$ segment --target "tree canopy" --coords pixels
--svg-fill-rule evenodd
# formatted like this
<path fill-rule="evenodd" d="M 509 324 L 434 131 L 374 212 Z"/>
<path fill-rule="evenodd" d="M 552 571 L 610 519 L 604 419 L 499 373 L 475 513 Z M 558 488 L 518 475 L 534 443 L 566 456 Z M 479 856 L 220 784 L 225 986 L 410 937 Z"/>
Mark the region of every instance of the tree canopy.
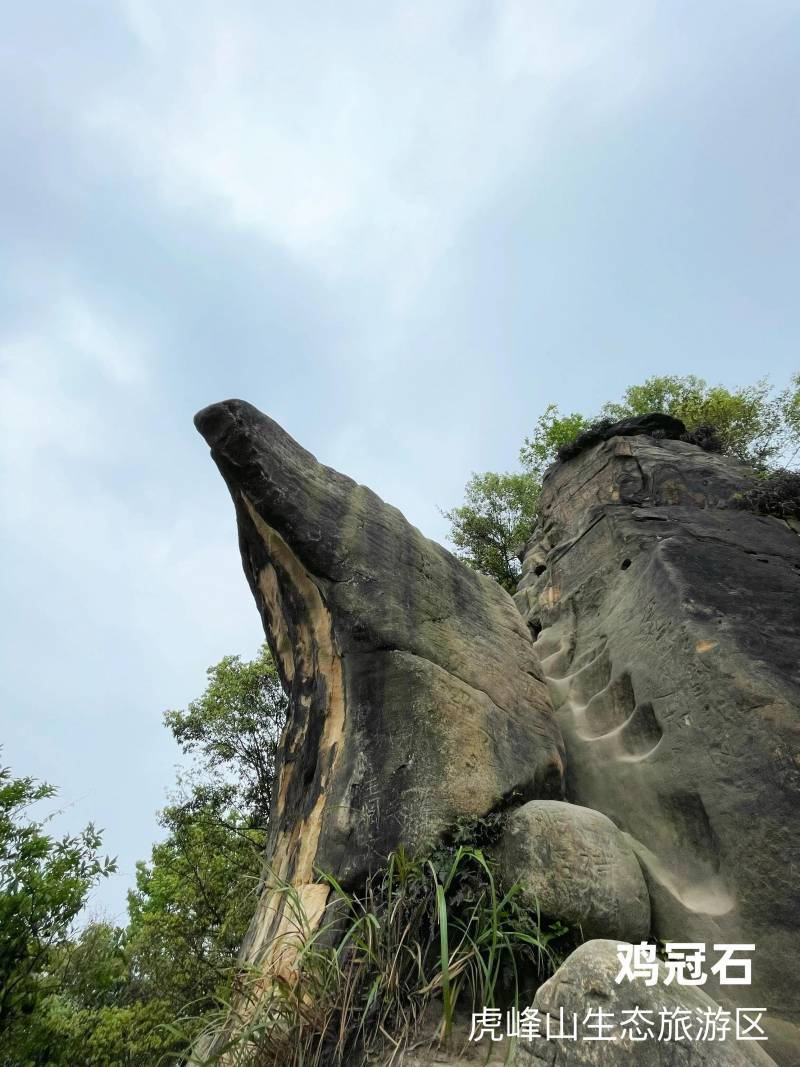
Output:
<path fill-rule="evenodd" d="M 114 861 L 99 858 L 100 835 L 90 826 L 80 835 L 57 840 L 44 834 L 43 825 L 27 816 L 30 806 L 53 796 L 52 788 L 0 770 L 0 1049 L 0 1067 L 153 1067 L 176 1059 L 203 1024 L 203 1016 L 228 995 L 235 962 L 254 903 L 269 816 L 277 748 L 287 707 L 266 645 L 251 662 L 230 655 L 209 669 L 206 691 L 184 710 L 165 712 L 165 722 L 189 762 L 159 818 L 164 838 L 153 846 L 149 860 L 137 864 L 135 888 L 128 895 L 128 923 L 123 927 L 97 919 L 76 930 L 76 922 L 92 885 L 115 870 Z"/>
<path fill-rule="evenodd" d="M 183 753 L 195 759 L 189 792 L 194 801 L 233 809 L 251 826 L 265 828 L 269 818 L 276 757 L 288 705 L 268 648 L 264 645 L 255 660 L 244 662 L 237 656 L 228 656 L 207 670 L 208 684 L 202 696 L 191 702 L 185 711 L 166 711 L 164 720 Z"/>
<path fill-rule="evenodd" d="M 776 391 L 766 378 L 736 389 L 710 384 L 696 376 L 655 376 L 626 389 L 620 401 L 605 403 L 594 416 L 573 412 L 563 415 L 555 404 L 548 405 L 519 450 L 521 471 L 473 473 L 466 486 L 464 503 L 444 513 L 450 523 L 450 537 L 458 556 L 476 569 L 496 579 L 505 588 L 513 592 L 521 568 L 518 556 L 531 532 L 543 476 L 561 448 L 600 419 L 617 420 L 658 411 L 682 419 L 689 432 L 712 426 L 723 451 L 761 473 L 796 465 L 800 454 L 800 371 L 783 390 Z"/>
<path fill-rule="evenodd" d="M 15 778 L 9 768 L 0 768 L 0 1047 L 7 1046 L 24 1031 L 37 1010 L 42 988 L 49 982 L 53 961 L 69 939 L 74 921 L 83 908 L 92 886 L 115 871 L 115 860 L 100 855 L 101 835 L 91 823 L 79 835 L 54 837 L 44 831 L 51 816 L 36 818 L 32 809 L 56 795 L 53 787 L 28 777 Z"/>

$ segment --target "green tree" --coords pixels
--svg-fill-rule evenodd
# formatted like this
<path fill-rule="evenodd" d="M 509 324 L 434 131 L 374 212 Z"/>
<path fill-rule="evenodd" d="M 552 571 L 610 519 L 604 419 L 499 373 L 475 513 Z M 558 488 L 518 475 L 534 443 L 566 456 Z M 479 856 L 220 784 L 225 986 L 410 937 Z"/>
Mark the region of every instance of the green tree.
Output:
<path fill-rule="evenodd" d="M 60 962 L 75 922 L 92 888 L 116 869 L 114 860 L 99 855 L 100 833 L 90 824 L 80 833 L 57 838 L 44 831 L 51 816 L 34 818 L 33 809 L 56 794 L 52 786 L 29 778 L 14 778 L 9 767 L 0 768 L 0 1051 L 0 1065 L 12 1067 L 49 1062 L 27 1054 L 31 1033 L 58 981 Z"/>
<path fill-rule="evenodd" d="M 531 532 L 540 484 L 527 473 L 486 473 L 472 475 L 466 487 L 464 504 L 444 514 L 451 524 L 451 539 L 456 547 L 458 555 L 480 571 L 497 579 L 503 587 L 511 591 L 515 588 L 519 566 L 518 554 Z"/>
<path fill-rule="evenodd" d="M 79 835 L 56 838 L 44 832 L 47 821 L 34 818 L 31 808 L 55 796 L 54 787 L 30 778 L 14 778 L 8 768 L 0 768 L 0 1045 L 12 1045 L 14 1031 L 19 1031 L 37 1010 L 48 971 L 52 967 L 55 953 L 68 940 L 74 921 L 83 908 L 92 887 L 116 869 L 115 861 L 99 855 L 101 836 L 91 823 Z"/>
<path fill-rule="evenodd" d="M 681 419 L 690 431 L 702 425 L 713 426 L 724 451 L 756 469 L 765 470 L 787 460 L 800 442 L 800 374 L 796 374 L 786 389 L 776 393 L 765 377 L 751 385 L 732 390 L 720 385 L 710 387 L 705 380 L 693 375 L 652 377 L 640 385 L 631 386 L 625 392 L 621 402 L 605 404 L 600 414 L 616 421 L 630 416 L 656 411 L 667 413 Z"/>
<path fill-rule="evenodd" d="M 782 417 L 791 434 L 791 453 L 787 461 L 787 465 L 797 461 L 800 450 L 800 371 L 792 377 L 789 387 L 779 394 L 780 400 Z"/>
<path fill-rule="evenodd" d="M 154 1067 L 168 1056 L 175 1058 L 185 1046 L 187 1037 L 174 1026 L 174 1008 L 168 999 L 154 996 L 138 1000 L 136 986 L 131 982 L 125 930 L 104 922 L 91 922 L 73 940 L 64 942 L 52 953 L 47 973 L 39 976 L 40 992 L 36 1010 L 18 1033 L 6 1059 L 0 1056 L 0 1062 L 9 1067 L 76 1067 Z"/>
<path fill-rule="evenodd" d="M 74 939 L 65 942 L 54 956 L 51 965 L 51 975 L 58 990 L 72 1005 L 93 1008 L 99 1008 L 118 1003 L 125 996 L 128 979 L 128 962 L 125 946 L 125 929 L 104 921 L 94 921 L 87 924 Z"/>
<path fill-rule="evenodd" d="M 600 418 L 614 421 L 651 412 L 663 412 L 683 420 L 689 432 L 704 426 L 713 426 L 723 451 L 761 472 L 796 463 L 800 450 L 800 373 L 795 374 L 786 388 L 776 393 L 765 378 L 749 386 L 732 390 L 720 385 L 712 386 L 697 376 L 656 376 L 626 389 L 620 402 L 607 402 L 593 418 L 574 412 L 563 416 L 555 405 L 549 404 L 520 449 L 520 473 L 472 475 L 466 486 L 464 504 L 444 513 L 450 522 L 450 537 L 461 559 L 514 591 L 520 567 L 516 554 L 530 535 L 543 475 L 561 448 Z"/>
<path fill-rule="evenodd" d="M 176 1015 L 197 1016 L 227 991 L 233 965 L 255 903 L 255 893 L 263 855 L 264 830 L 248 827 L 234 812 L 222 811 L 214 804 L 174 805 L 163 809 L 160 822 L 168 831 L 166 838 L 153 847 L 149 863 L 137 863 L 136 888 L 129 893 L 128 951 L 131 959 L 131 980 L 140 997 L 159 996 L 169 1001 Z"/>
<path fill-rule="evenodd" d="M 254 827 L 265 828 L 269 818 L 277 752 L 288 706 L 271 654 L 265 643 L 252 661 L 244 663 L 239 656 L 228 656 L 207 670 L 208 684 L 201 697 L 191 702 L 185 711 L 167 711 L 164 718 L 182 752 L 195 760 L 190 789 L 192 799 L 203 807 L 234 808 Z"/>
<path fill-rule="evenodd" d="M 591 424 L 592 420 L 578 413 L 573 413 L 561 416 L 556 404 L 549 404 L 538 420 L 532 436 L 525 438 L 519 452 L 520 462 L 526 474 L 539 486 L 546 470 L 554 462 L 559 448 L 569 443 Z"/>
<path fill-rule="evenodd" d="M 207 690 L 185 710 L 167 712 L 164 719 L 190 764 L 160 819 L 165 838 L 153 847 L 149 862 L 137 864 L 136 886 L 129 894 L 129 919 L 126 929 L 95 921 L 70 938 L 69 927 L 83 905 L 91 881 L 114 868 L 93 856 L 100 840 L 90 827 L 82 837 L 55 843 L 42 835 L 40 825 L 20 820 L 20 811 L 52 795 L 52 789 L 24 780 L 0 779 L 0 825 L 8 880 L 0 904 L 0 966 L 24 977 L 14 997 L 16 1025 L 0 1053 L 0 1067 L 155 1067 L 175 1060 L 200 1028 L 203 1014 L 228 992 L 236 957 L 253 908 L 263 855 L 278 744 L 288 705 L 266 646 L 251 663 L 231 656 L 209 669 Z M 13 932 L 16 913 L 34 923 L 44 947 L 40 951 L 33 937 L 4 940 Z M 33 868 L 35 856 L 51 880 L 14 872 Z"/>
<path fill-rule="evenodd" d="M 159 817 L 167 836 L 153 848 L 149 862 L 137 864 L 136 887 L 130 894 L 127 948 L 131 963 L 131 979 L 139 997 L 157 997 L 169 1001 L 175 1017 L 197 1018 L 228 990 L 234 963 L 253 909 L 263 858 L 279 741 L 285 723 L 287 703 L 266 644 L 251 662 L 230 655 L 209 669 L 206 691 L 185 710 L 167 712 L 164 719 L 183 752 L 192 758 L 191 769 L 180 779 L 178 790 Z"/>

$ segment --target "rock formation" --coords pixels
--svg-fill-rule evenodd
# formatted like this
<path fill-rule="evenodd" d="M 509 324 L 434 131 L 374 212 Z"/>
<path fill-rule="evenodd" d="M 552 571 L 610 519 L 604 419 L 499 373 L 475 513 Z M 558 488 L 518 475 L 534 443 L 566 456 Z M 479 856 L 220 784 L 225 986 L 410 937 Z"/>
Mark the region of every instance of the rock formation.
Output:
<path fill-rule="evenodd" d="M 800 1064 L 797 966 L 800 907 L 797 890 L 800 672 L 800 540 L 786 522 L 732 507 L 751 483 L 746 470 L 679 437 L 683 426 L 658 416 L 608 427 L 577 442 L 545 477 L 539 523 L 527 547 L 517 601 L 425 537 L 371 491 L 321 464 L 267 417 L 240 400 L 206 408 L 195 418 L 235 502 L 242 560 L 290 705 L 272 817 L 263 891 L 242 953 L 268 976 L 292 964 L 276 947 L 292 927 L 277 885 L 293 884 L 313 928 L 323 917 L 329 891 L 315 876 L 322 869 L 353 888 L 399 844 L 425 851 L 462 820 L 507 810 L 509 823 L 496 851 L 507 879 L 519 880 L 529 902 L 581 926 L 587 937 L 755 944 L 752 987 L 706 986 L 702 997 L 766 1007 L 770 1051 L 781 1065 Z M 607 986 L 608 949 L 593 941 L 576 952 L 539 993 L 542 1010 Z M 572 1065 L 624 1062 L 552 1047 L 533 1062 Z M 692 1059 L 692 1063 L 770 1063 L 764 1050 L 737 1047 L 728 1059 Z"/>
<path fill-rule="evenodd" d="M 318 462 L 274 422 L 245 402 L 229 401 L 202 410 L 195 418 L 236 504 L 242 562 L 290 703 L 267 858 L 271 873 L 244 949 L 247 962 L 273 966 L 264 956 L 289 921 L 269 887 L 273 882 L 293 884 L 313 925 L 320 921 L 329 892 L 314 877 L 321 868 L 346 886 L 355 885 L 399 843 L 414 851 L 431 847 L 456 822 L 535 797 L 563 796 L 564 751 L 528 630 L 510 598 L 494 582 L 464 566 L 366 488 Z"/>
<path fill-rule="evenodd" d="M 677 941 L 755 943 L 752 987 L 707 988 L 725 1004 L 743 996 L 769 1006 L 770 1049 L 787 1063 L 800 1063 L 800 984 L 796 979 L 800 937 L 798 789 L 800 785 L 800 540 L 784 521 L 730 507 L 751 482 L 747 471 L 726 458 L 677 440 L 611 436 L 550 469 L 543 486 L 540 522 L 527 548 L 517 602 L 532 630 L 567 748 L 567 800 L 602 812 L 628 835 L 646 874 L 656 937 Z"/>

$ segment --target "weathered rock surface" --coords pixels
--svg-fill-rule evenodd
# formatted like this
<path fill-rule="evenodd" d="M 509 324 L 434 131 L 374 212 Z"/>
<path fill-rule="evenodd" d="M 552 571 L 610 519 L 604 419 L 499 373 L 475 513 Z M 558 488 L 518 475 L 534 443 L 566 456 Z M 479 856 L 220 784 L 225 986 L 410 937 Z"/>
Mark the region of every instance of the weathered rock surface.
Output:
<path fill-rule="evenodd" d="M 686 437 L 686 427 L 682 421 L 664 413 L 651 413 L 631 417 L 615 422 L 604 420 L 589 427 L 577 435 L 574 440 L 561 446 L 557 452 L 558 460 L 565 461 L 573 458 L 583 451 L 601 442 L 616 437 L 644 435 L 664 439 L 681 439 Z"/>
<path fill-rule="evenodd" d="M 666 970 L 661 964 L 658 984 L 647 986 L 642 980 L 614 982 L 620 968 L 616 941 L 596 940 L 581 945 L 537 992 L 534 1003 L 542 1018 L 541 1031 L 546 1034 L 546 1016 L 552 1017 L 552 1034 L 558 1033 L 562 1017 L 571 1024 L 573 1014 L 578 1016 L 578 1040 L 536 1039 L 520 1042 L 515 1067 L 628 1067 L 632 1064 L 642 1067 L 774 1067 L 774 1062 L 760 1042 L 736 1040 L 735 1022 L 721 1041 L 719 1028 L 716 1040 L 657 1040 L 661 1029 L 661 1013 L 684 1009 L 692 1021 L 688 1033 L 694 1038 L 704 1033 L 704 1019 L 715 1014 L 719 1005 L 700 988 L 665 984 Z M 580 1035 L 597 1034 L 598 1030 L 582 1025 L 588 1013 L 599 1009 L 606 1013 L 604 1020 L 612 1029 L 602 1031 L 614 1040 L 582 1040 Z M 638 1028 L 618 1025 L 637 1008 L 641 1011 Z M 664 1039 L 672 1035 L 671 1022 L 665 1024 Z M 652 1027 L 655 1040 L 646 1037 Z M 633 1033 L 646 1039 L 632 1040 Z M 707 1032 L 709 1039 L 714 1031 L 709 1028 Z"/>
<path fill-rule="evenodd" d="M 639 942 L 647 937 L 650 930 L 650 901 L 640 865 L 627 837 L 605 816 L 597 811 L 560 801 L 534 800 L 515 810 L 509 818 L 496 852 L 505 885 L 520 884 L 520 899 L 534 911 L 579 927 L 586 938 L 608 937 Z"/>
<path fill-rule="evenodd" d="M 755 943 L 752 986 L 708 987 L 725 1005 L 746 1001 L 768 1007 L 772 1054 L 782 1064 L 800 1063 L 800 983 L 796 980 L 800 947 L 800 818 L 800 540 L 784 521 L 728 507 L 749 482 L 749 473 L 729 460 L 680 441 L 635 436 L 605 440 L 550 470 L 542 494 L 542 521 L 527 549 L 517 602 L 532 629 L 567 747 L 567 799 L 603 812 L 628 834 L 647 875 L 656 937 L 677 941 Z"/>
<path fill-rule="evenodd" d="M 244 402 L 232 400 L 202 410 L 195 420 L 230 491 L 236 508 L 242 562 L 290 703 L 267 858 L 272 872 L 244 947 L 245 960 L 270 966 L 264 955 L 292 925 L 283 911 L 285 897 L 269 893 L 272 878 L 294 884 L 313 928 L 322 919 L 327 888 L 314 881 L 319 868 L 351 886 L 401 842 L 413 851 L 430 846 L 460 818 L 480 816 L 514 799 L 563 795 L 563 746 L 528 630 L 508 594 L 426 538 L 373 492 L 320 463 L 268 417 Z"/>

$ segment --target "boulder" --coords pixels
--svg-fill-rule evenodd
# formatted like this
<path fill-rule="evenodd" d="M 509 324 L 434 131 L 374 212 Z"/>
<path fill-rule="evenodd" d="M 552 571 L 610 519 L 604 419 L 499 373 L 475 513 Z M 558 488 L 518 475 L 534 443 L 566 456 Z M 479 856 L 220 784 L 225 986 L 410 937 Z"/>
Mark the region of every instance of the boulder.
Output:
<path fill-rule="evenodd" d="M 533 1007 L 539 1012 L 541 1034 L 547 1034 L 547 1021 L 550 1017 L 551 1034 L 558 1034 L 563 1018 L 570 1032 L 574 1014 L 578 1020 L 577 1039 L 535 1038 L 520 1041 L 514 1067 L 658 1067 L 776 1067 L 761 1041 L 737 1040 L 735 1016 L 723 1037 L 722 1026 L 713 1024 L 720 1006 L 701 988 L 664 983 L 666 972 L 662 963 L 657 984 L 646 986 L 643 980 L 615 982 L 620 969 L 616 940 L 594 940 L 581 945 L 537 992 Z M 688 1012 L 690 1040 L 673 1039 L 684 1031 L 671 1020 L 686 1019 Z M 599 1033 L 611 1040 L 585 1040 L 587 1034 L 596 1038 Z M 633 1025 L 633 1012 L 638 1008 L 637 1025 Z M 742 1033 L 748 1026 L 742 1019 Z M 587 1016 L 595 1023 L 586 1025 Z"/>
<path fill-rule="evenodd" d="M 650 930 L 650 901 L 641 868 L 629 841 L 606 816 L 597 811 L 560 801 L 534 800 L 515 810 L 508 819 L 497 852 L 504 884 L 520 884 L 520 899 L 532 909 L 551 919 L 559 919 L 572 926 L 579 926 L 584 937 L 608 937 L 637 941 L 647 938 Z"/>

